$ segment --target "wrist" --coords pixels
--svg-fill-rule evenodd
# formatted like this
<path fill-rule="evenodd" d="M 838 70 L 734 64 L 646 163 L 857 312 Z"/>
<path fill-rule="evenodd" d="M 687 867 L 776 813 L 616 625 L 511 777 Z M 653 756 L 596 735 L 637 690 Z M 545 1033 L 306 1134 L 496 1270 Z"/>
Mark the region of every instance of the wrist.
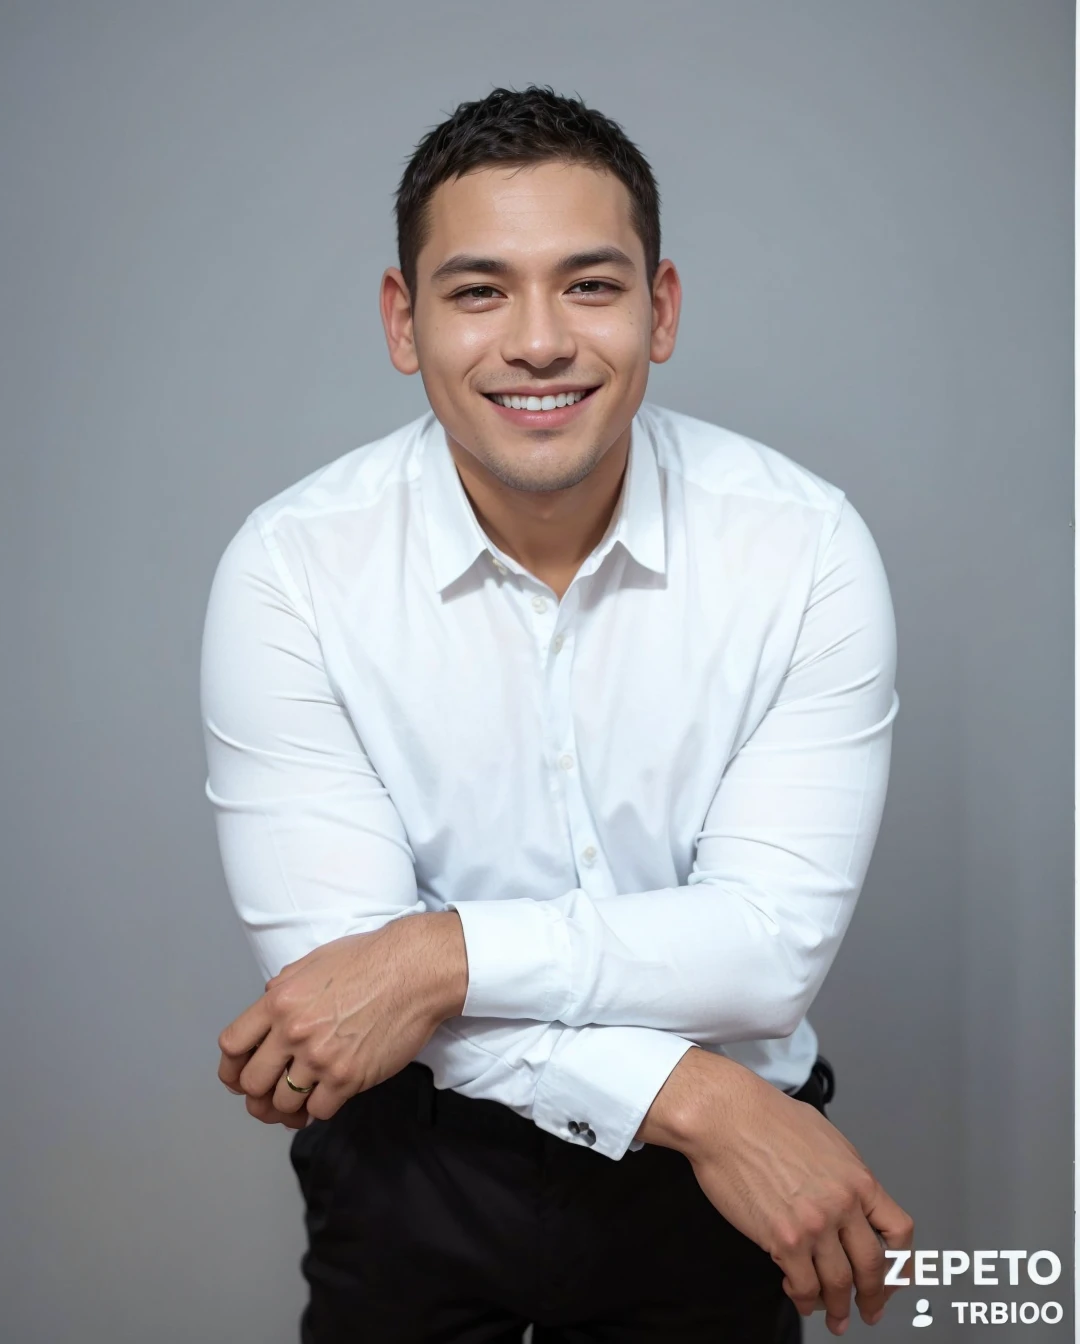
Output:
<path fill-rule="evenodd" d="M 436 1016 L 440 1022 L 461 1014 L 468 989 L 468 965 L 462 923 L 455 909 L 433 912 L 422 916 L 436 936 L 433 958 L 433 984 Z"/>
<path fill-rule="evenodd" d="M 717 1113 L 744 1070 L 732 1060 L 701 1048 L 692 1048 L 682 1056 L 660 1090 L 642 1121 L 635 1138 L 644 1142 L 675 1149 L 690 1158 L 698 1151 L 706 1134 L 716 1126 Z"/>

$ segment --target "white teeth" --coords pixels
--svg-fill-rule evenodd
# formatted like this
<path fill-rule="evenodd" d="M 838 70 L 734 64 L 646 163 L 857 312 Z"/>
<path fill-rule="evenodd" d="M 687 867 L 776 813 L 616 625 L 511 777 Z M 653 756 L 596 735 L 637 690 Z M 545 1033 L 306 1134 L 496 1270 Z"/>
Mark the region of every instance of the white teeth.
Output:
<path fill-rule="evenodd" d="M 514 394 L 494 394 L 493 399 L 506 408 L 534 411 L 547 411 L 578 403 L 586 394 L 582 391 L 572 391 L 555 395 L 529 396 Z"/>

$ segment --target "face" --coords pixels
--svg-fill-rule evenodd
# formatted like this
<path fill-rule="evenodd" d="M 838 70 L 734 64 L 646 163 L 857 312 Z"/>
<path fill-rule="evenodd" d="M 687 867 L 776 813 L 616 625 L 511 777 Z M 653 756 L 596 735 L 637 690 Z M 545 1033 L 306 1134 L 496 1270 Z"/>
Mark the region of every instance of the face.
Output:
<path fill-rule="evenodd" d="M 523 168 L 489 167 L 441 184 L 430 199 L 429 232 L 418 258 L 415 301 L 411 303 L 399 271 L 391 268 L 383 278 L 382 311 L 393 363 L 403 372 L 420 371 L 432 409 L 452 440 L 497 481 L 516 491 L 549 492 L 569 489 L 588 476 L 614 444 L 627 443 L 630 423 L 644 396 L 650 362 L 666 360 L 673 350 L 679 303 L 679 281 L 671 262 L 662 262 L 651 286 L 646 278 L 644 248 L 631 223 L 629 192 L 617 177 L 585 166 L 548 162 Z"/>

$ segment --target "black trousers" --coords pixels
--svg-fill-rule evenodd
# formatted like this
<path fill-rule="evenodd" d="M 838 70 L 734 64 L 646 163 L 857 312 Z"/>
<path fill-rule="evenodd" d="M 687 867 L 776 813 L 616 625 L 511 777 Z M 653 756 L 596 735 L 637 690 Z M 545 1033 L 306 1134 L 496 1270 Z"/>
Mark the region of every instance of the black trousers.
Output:
<path fill-rule="evenodd" d="M 300 1344 L 520 1344 L 525 1326 L 534 1323 L 533 1344 L 795 1344 L 802 1339 L 801 1318 L 781 1288 L 783 1274 L 770 1256 L 729 1224 L 703 1194 L 684 1155 L 652 1144 L 617 1161 L 549 1134 L 500 1104 L 434 1088 L 430 1069 L 414 1061 L 395 1077 L 350 1099 L 334 1116 L 295 1133 L 289 1154 L 306 1204 L 307 1250 L 300 1263 L 311 1293 L 300 1323 Z M 830 1064 L 820 1056 L 809 1081 L 795 1096 L 824 1112 L 835 1085 Z"/>

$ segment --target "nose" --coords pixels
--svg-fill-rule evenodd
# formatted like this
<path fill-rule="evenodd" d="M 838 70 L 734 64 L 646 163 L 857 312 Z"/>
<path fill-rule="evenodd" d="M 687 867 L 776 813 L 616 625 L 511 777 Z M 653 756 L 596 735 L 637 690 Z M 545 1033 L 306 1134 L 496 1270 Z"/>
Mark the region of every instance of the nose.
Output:
<path fill-rule="evenodd" d="M 571 360 L 576 353 L 576 342 L 565 313 L 557 297 L 541 292 L 522 292 L 509 308 L 509 320 L 503 332 L 502 354 L 507 363 L 523 362 L 537 369 L 542 369 L 559 360 Z"/>

